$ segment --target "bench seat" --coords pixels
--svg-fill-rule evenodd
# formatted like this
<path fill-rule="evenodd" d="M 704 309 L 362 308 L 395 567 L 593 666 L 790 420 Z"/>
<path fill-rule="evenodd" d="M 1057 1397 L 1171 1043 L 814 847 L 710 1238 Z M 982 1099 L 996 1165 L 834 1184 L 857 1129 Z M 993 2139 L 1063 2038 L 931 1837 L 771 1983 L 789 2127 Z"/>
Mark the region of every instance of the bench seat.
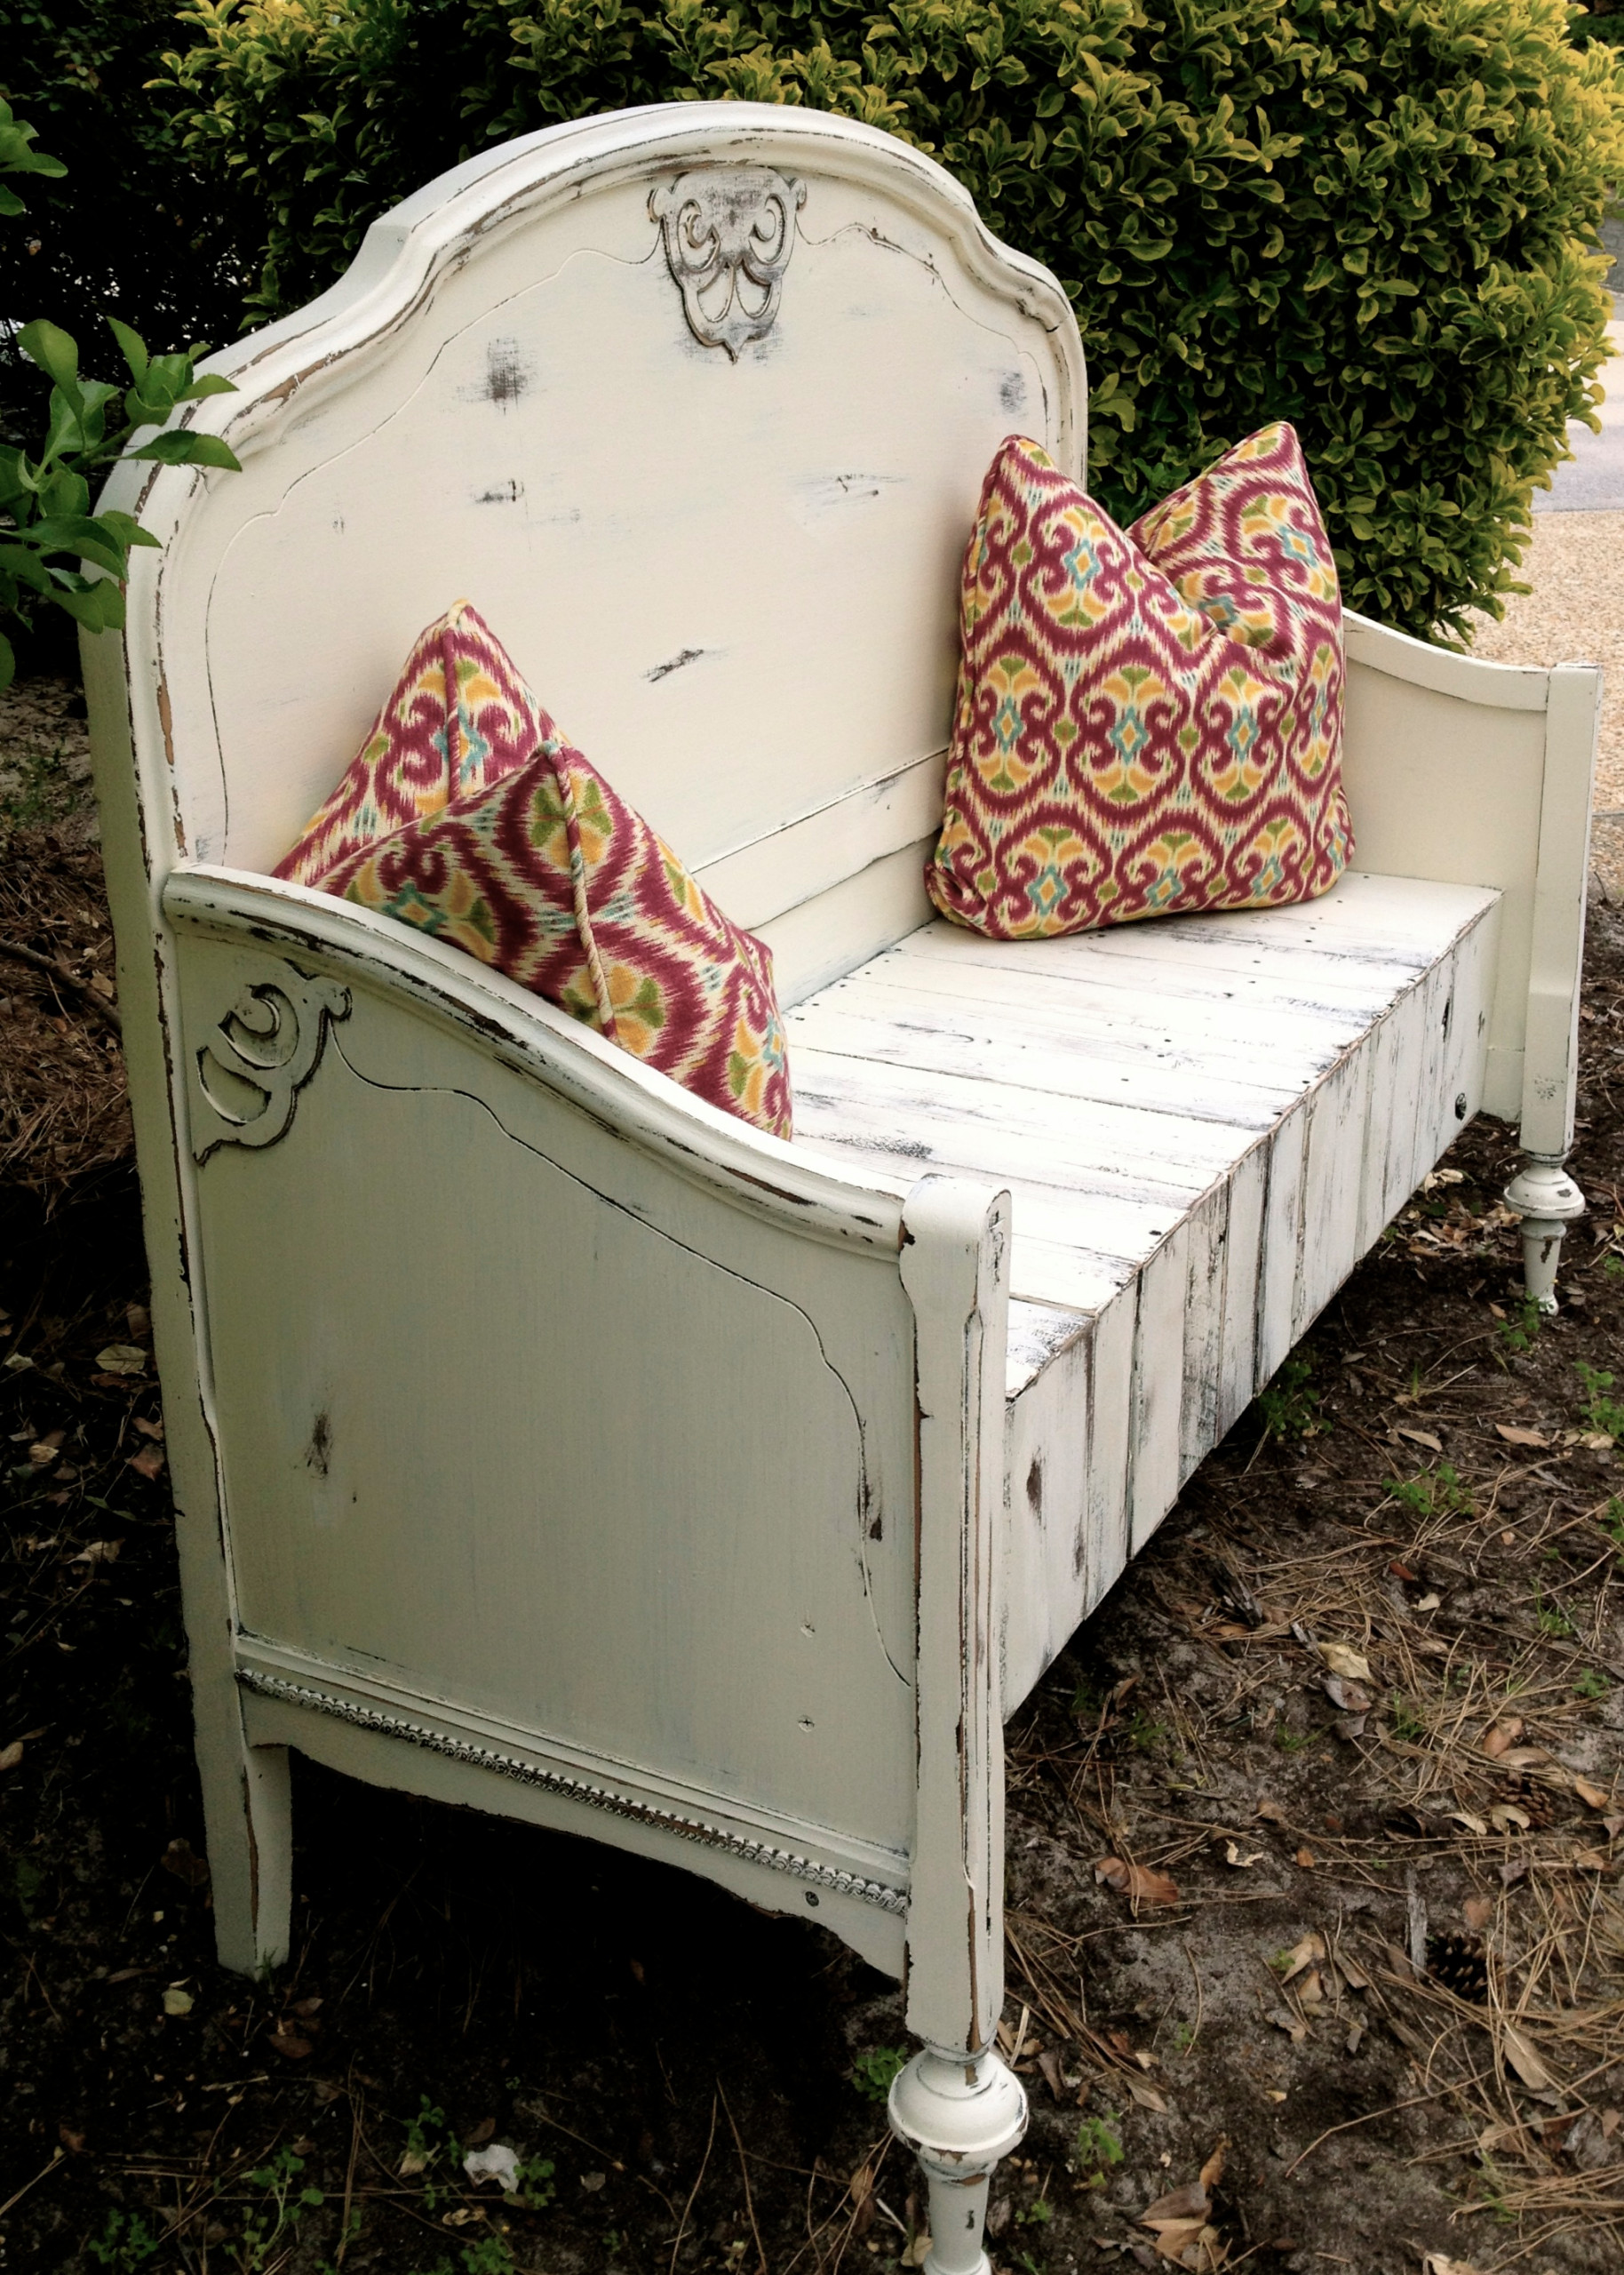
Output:
<path fill-rule="evenodd" d="M 1007 1370 L 1004 1711 L 1012 1711 L 1166 1513 L 1186 1477 L 1237 1419 L 1480 1102 L 1500 896 L 1492 890 L 1350 872 L 1320 901 L 1286 908 L 1172 918 L 1049 942 L 995 943 L 942 921 L 929 924 L 810 997 L 787 1015 L 799 1141 L 906 1184 L 932 1169 L 1007 1184 L 1015 1201 Z"/>

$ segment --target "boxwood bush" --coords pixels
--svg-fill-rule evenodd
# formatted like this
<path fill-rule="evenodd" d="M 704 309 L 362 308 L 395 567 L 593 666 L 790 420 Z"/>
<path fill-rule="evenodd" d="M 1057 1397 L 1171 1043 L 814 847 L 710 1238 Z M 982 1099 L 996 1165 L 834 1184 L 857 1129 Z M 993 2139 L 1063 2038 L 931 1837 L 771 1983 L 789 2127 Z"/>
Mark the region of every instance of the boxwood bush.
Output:
<path fill-rule="evenodd" d="M 1055 270 L 1076 305 L 1091 372 L 1091 483 L 1111 511 L 1126 517 L 1266 420 L 1290 417 L 1302 432 L 1352 604 L 1412 632 L 1448 634 L 1509 588 L 1533 487 L 1564 454 L 1566 421 L 1588 414 L 1609 308 L 1595 236 L 1624 155 L 1624 99 L 1612 49 L 1574 44 L 1564 0 L 193 0 L 171 71 L 187 159 L 257 201 L 266 233 L 253 307 L 266 315 L 303 299 L 344 267 L 371 216 L 471 149 L 548 122 L 649 100 L 722 97 L 811 105 L 874 122 L 934 154 L 967 187 L 992 229 Z"/>

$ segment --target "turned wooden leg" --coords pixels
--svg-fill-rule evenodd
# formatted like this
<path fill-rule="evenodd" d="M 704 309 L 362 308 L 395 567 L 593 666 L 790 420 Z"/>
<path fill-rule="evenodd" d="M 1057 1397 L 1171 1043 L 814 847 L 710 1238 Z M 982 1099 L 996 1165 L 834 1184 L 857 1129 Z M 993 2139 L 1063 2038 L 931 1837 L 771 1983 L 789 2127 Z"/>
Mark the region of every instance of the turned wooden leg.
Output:
<path fill-rule="evenodd" d="M 971 2055 L 927 2046 L 907 2064 L 890 2087 L 889 2117 L 894 2133 L 917 2157 L 927 2183 L 931 2247 L 924 2264 L 927 2275 L 991 2275 L 983 2238 L 990 2179 L 999 2161 L 1023 2137 L 1028 2119 L 1027 2098 L 1022 2083 L 991 2048 Z"/>
<path fill-rule="evenodd" d="M 1555 1287 L 1562 1241 L 1568 1224 L 1585 1212 L 1586 1204 L 1578 1186 L 1563 1170 L 1563 1156 L 1529 1153 L 1524 1156 L 1524 1165 L 1503 1193 L 1504 1205 L 1522 1218 L 1525 1291 L 1542 1313 L 1554 1313 L 1557 1308 Z"/>

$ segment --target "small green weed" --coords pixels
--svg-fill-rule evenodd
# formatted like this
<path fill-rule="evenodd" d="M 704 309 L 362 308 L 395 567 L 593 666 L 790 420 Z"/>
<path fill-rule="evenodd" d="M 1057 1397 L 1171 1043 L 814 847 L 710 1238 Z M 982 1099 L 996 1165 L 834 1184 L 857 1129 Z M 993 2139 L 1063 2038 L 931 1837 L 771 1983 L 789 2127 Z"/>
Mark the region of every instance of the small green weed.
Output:
<path fill-rule="evenodd" d="M 1306 1749 L 1314 1743 L 1317 1734 L 1311 1730 L 1294 1730 L 1283 1724 L 1277 1724 L 1273 1732 L 1274 1744 L 1278 1750 L 1289 1755 Z"/>
<path fill-rule="evenodd" d="M 1580 1361 L 1576 1364 L 1575 1370 L 1586 1396 L 1585 1417 L 1592 1432 L 1617 1440 L 1624 1437 L 1624 1402 L 1609 1395 L 1614 1388 L 1615 1377 L 1611 1371 L 1596 1369 Z"/>
<path fill-rule="evenodd" d="M 324 2200 L 322 2191 L 313 2186 L 298 2187 L 298 2178 L 305 2167 L 305 2159 L 285 2146 L 263 2166 L 247 2175 L 248 2183 L 265 2191 L 267 2201 L 245 2215 L 242 2235 L 233 2248 L 243 2275 L 260 2275 L 279 2242 L 285 2237 L 284 2252 L 292 2247 L 293 2231 L 305 2209 L 318 2207 Z"/>
<path fill-rule="evenodd" d="M 445 2152 L 448 2143 L 445 2112 L 422 2095 L 417 2114 L 406 2121 L 406 2151 L 399 2168 L 405 2178 L 422 2174 L 423 2203 L 427 2211 L 434 2213 L 452 2183 L 447 2179 L 436 2179 L 433 2168 Z"/>
<path fill-rule="evenodd" d="M 1624 1552 L 1624 1499 L 1615 1495 L 1609 1501 L 1599 1520 L 1600 1523 L 1618 1549 Z"/>
<path fill-rule="evenodd" d="M 1133 1751 L 1143 1754 L 1152 1754 L 1158 1752 L 1174 1734 L 1170 1725 L 1159 1721 L 1142 1711 L 1136 1711 L 1128 1720 L 1125 1733 L 1127 1743 Z"/>
<path fill-rule="evenodd" d="M 1480 2151 L 1478 2180 L 1481 2191 L 1479 2200 L 1483 2208 L 1489 2211 L 1498 2225 L 1516 2224 L 1517 2215 L 1509 2207 L 1506 2179 L 1489 2152 Z"/>
<path fill-rule="evenodd" d="M 1074 2150 L 1077 2170 L 1084 2186 L 1092 2189 L 1103 2187 L 1109 2171 L 1123 2161 L 1124 2151 L 1113 2111 L 1099 2117 L 1085 2117 L 1079 2123 L 1075 2138 Z"/>
<path fill-rule="evenodd" d="M 1452 1464 L 1440 1461 L 1434 1469 L 1420 1473 L 1413 1478 L 1403 1481 L 1391 1477 L 1383 1480 L 1385 1488 L 1401 1506 L 1414 1517 L 1429 1519 L 1445 1514 L 1469 1514 L 1472 1509 L 1471 1495 Z"/>
<path fill-rule="evenodd" d="M 1016 2225 L 1044 2225 L 1052 2221 L 1054 2215 L 1052 2207 L 1045 2199 L 1039 2198 L 1027 2207 L 1015 2212 Z"/>
<path fill-rule="evenodd" d="M 110 2211 L 101 2239 L 88 2241 L 88 2252 L 101 2266 L 114 2270 L 115 2275 L 128 2275 L 156 2254 L 160 2246 L 139 2216 L 129 2215 L 119 2210 Z"/>
<path fill-rule="evenodd" d="M 1524 1296 L 1517 1310 L 1499 1324 L 1498 1331 L 1499 1340 L 1505 1350 L 1516 1353 L 1524 1353 L 1532 1347 L 1541 1331 L 1542 1315 L 1534 1298 Z"/>
<path fill-rule="evenodd" d="M 1604 1275 L 1610 1278 L 1624 1277 L 1624 1257 L 1614 1251 L 1605 1256 L 1602 1268 Z"/>
<path fill-rule="evenodd" d="M 880 2048 L 860 2054 L 856 2057 L 851 2073 L 851 2080 L 859 2094 L 871 2102 L 883 2103 L 887 2101 L 891 2085 L 905 2065 L 908 2058 L 905 2048 Z"/>
<path fill-rule="evenodd" d="M 1389 1714 L 1394 1736 L 1403 1743 L 1418 1744 L 1423 1742 L 1427 1734 L 1425 1724 L 1405 1695 L 1396 1691 L 1389 1695 Z"/>
<path fill-rule="evenodd" d="M 1586 1668 L 1580 1671 L 1573 1680 L 1572 1688 L 1577 1696 L 1587 1700 L 1596 1700 L 1608 1696 L 1610 1687 L 1605 1678 L 1595 1670 Z"/>
<path fill-rule="evenodd" d="M 1537 1624 L 1542 1635 L 1549 1640 L 1566 1640 L 1573 1637 L 1575 1631 L 1565 1615 L 1558 1606 L 1546 1602 L 1541 1590 L 1536 1586 L 1533 1600 Z"/>
<path fill-rule="evenodd" d="M 1288 1356 L 1268 1385 L 1258 1394 L 1256 1403 L 1264 1423 L 1266 1434 L 1280 1441 L 1310 1437 L 1325 1426 L 1318 1416 L 1323 1394 L 1311 1385 L 1316 1362 L 1312 1352 L 1301 1348 Z"/>
<path fill-rule="evenodd" d="M 1194 2025 L 1187 2022 L 1181 2022 L 1174 2027 L 1174 2040 L 1176 2051 L 1181 2054 L 1187 2052 L 1194 2040 L 1196 2033 Z"/>
<path fill-rule="evenodd" d="M 462 2247 L 461 2257 L 464 2275 L 510 2275 L 515 2265 L 511 2247 L 504 2235 L 495 2231 Z"/>
<path fill-rule="evenodd" d="M 534 2211 L 545 2209 L 556 2200 L 557 2191 L 554 2177 L 555 2167 L 552 2159 L 536 2159 L 521 2161 L 519 2166 L 516 2194 L 526 2208 Z"/>

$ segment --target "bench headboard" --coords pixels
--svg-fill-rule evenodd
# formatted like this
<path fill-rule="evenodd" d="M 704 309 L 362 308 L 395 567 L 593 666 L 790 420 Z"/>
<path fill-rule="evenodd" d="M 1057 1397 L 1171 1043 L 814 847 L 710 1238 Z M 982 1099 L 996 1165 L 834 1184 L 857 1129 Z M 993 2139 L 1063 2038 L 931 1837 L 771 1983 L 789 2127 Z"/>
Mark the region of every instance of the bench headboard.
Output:
<path fill-rule="evenodd" d="M 418 628 L 464 594 L 480 607 L 563 728 L 746 923 L 762 926 L 891 855 L 924 920 L 912 844 L 936 818 L 955 667 L 957 573 L 983 472 L 1006 434 L 1026 432 L 1080 472 L 1087 394 L 1079 338 L 1064 294 L 1047 271 L 994 241 L 951 178 L 911 148 L 871 128 L 804 109 L 720 103 L 654 107 L 553 129 L 495 148 L 436 180 L 374 224 L 349 274 L 313 306 L 211 359 L 241 390 L 195 405 L 193 419 L 231 442 L 243 473 L 153 468 L 133 504 L 165 548 L 135 556 L 129 612 L 137 744 L 162 736 L 180 857 L 259 870 L 275 862 L 352 755 Z"/>

